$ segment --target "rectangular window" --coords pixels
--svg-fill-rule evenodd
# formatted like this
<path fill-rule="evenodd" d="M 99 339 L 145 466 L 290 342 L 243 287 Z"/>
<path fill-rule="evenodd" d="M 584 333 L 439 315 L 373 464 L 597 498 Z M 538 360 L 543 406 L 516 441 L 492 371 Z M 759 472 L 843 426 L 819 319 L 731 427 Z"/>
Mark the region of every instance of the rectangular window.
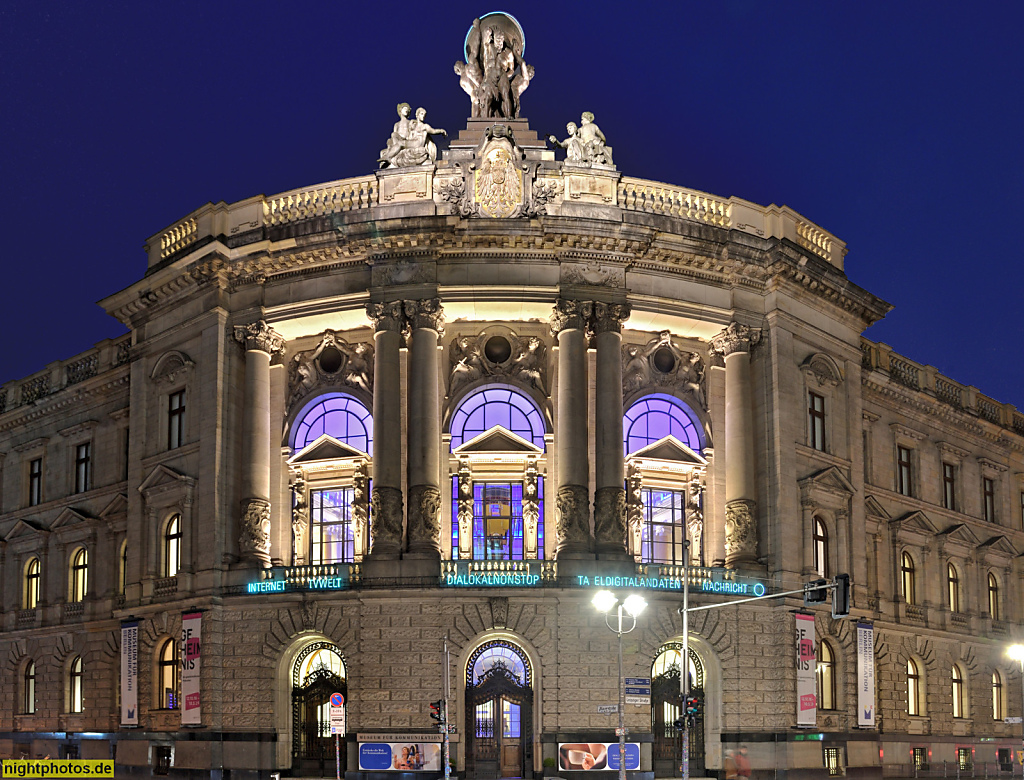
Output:
<path fill-rule="evenodd" d="M 506 738 L 521 738 L 521 730 L 520 705 L 511 702 L 506 700 L 502 700 L 502 713 L 503 717 L 502 736 Z"/>
<path fill-rule="evenodd" d="M 682 565 L 684 553 L 684 542 L 686 538 L 685 508 L 685 494 L 681 491 L 654 489 L 642 489 L 642 498 L 644 517 L 641 540 L 642 561 L 646 563 L 665 563 Z"/>
<path fill-rule="evenodd" d="M 122 479 L 127 481 L 129 474 L 130 434 L 130 430 L 125 427 L 123 437 L 123 464 Z"/>
<path fill-rule="evenodd" d="M 912 451 L 908 448 L 901 446 L 897 446 L 897 492 L 905 496 L 912 496 Z"/>
<path fill-rule="evenodd" d="M 843 763 L 842 748 L 838 747 L 826 747 L 824 750 L 824 762 L 830 776 L 841 776 L 845 775 L 845 771 Z"/>
<path fill-rule="evenodd" d="M 995 522 L 995 480 L 985 477 L 983 480 L 983 514 L 984 520 L 991 522 Z"/>
<path fill-rule="evenodd" d="M 913 763 L 916 770 L 929 770 L 928 752 L 926 747 L 913 747 Z"/>
<path fill-rule="evenodd" d="M 523 487 L 521 483 L 474 483 L 473 520 L 473 558 L 479 560 L 524 560 Z"/>
<path fill-rule="evenodd" d="M 354 562 L 355 556 L 355 530 L 353 518 L 354 487 L 312 491 L 310 496 L 311 516 L 311 539 L 310 564 Z"/>
<path fill-rule="evenodd" d="M 76 446 L 75 455 L 75 480 L 74 493 L 80 493 L 86 492 L 89 488 L 90 478 L 91 444 L 87 442 Z"/>
<path fill-rule="evenodd" d="M 808 410 L 809 418 L 808 424 L 809 436 L 809 446 L 816 450 L 825 451 L 824 433 L 825 427 L 824 397 L 812 392 L 808 392 L 809 402 Z"/>
<path fill-rule="evenodd" d="M 42 501 L 42 458 L 38 458 L 30 461 L 29 470 L 29 506 L 39 505 Z"/>
<path fill-rule="evenodd" d="M 972 748 L 958 748 L 957 751 L 958 764 L 960 770 L 971 770 L 973 766 L 973 752 Z"/>
<path fill-rule="evenodd" d="M 950 510 L 955 510 L 955 485 L 956 467 L 952 464 L 942 463 L 943 477 L 943 508 Z"/>
<path fill-rule="evenodd" d="M 492 700 L 477 705 L 475 709 L 475 736 L 478 738 L 494 738 L 494 700 Z"/>
<path fill-rule="evenodd" d="M 169 394 L 168 399 L 168 449 L 174 449 L 179 447 L 184 443 L 185 425 L 185 390 L 180 390 Z"/>

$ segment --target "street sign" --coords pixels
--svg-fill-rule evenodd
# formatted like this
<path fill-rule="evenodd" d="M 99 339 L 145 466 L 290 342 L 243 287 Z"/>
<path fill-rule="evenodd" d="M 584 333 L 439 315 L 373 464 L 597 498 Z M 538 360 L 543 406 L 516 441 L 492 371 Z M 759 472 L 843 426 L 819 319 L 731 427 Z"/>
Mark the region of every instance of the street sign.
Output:
<path fill-rule="evenodd" d="M 613 704 L 611 705 L 599 705 L 597 709 L 599 714 L 613 714 L 618 712 L 618 704 Z"/>
<path fill-rule="evenodd" d="M 330 698 L 330 711 L 329 715 L 330 719 L 331 735 L 344 735 L 346 732 L 346 725 L 344 701 L 344 696 L 339 692 L 334 692 Z"/>
<path fill-rule="evenodd" d="M 625 695 L 625 703 L 631 705 L 651 705 L 651 699 L 649 695 Z"/>
<path fill-rule="evenodd" d="M 639 695 L 650 696 L 651 690 L 649 686 L 645 687 L 637 686 L 628 686 L 624 688 L 625 695 Z"/>
<path fill-rule="evenodd" d="M 1003 719 L 1005 724 L 1022 724 L 1022 717 L 1007 717 Z"/>
<path fill-rule="evenodd" d="M 626 686 L 633 686 L 650 687 L 651 683 L 651 678 L 628 678 L 629 677 L 623 679 Z"/>

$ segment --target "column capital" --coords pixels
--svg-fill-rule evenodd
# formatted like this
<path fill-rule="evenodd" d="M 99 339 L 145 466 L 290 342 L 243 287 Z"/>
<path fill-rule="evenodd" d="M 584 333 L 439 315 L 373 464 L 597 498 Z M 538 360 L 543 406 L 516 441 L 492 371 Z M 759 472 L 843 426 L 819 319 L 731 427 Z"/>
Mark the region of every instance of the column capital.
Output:
<path fill-rule="evenodd" d="M 248 324 L 234 327 L 233 332 L 235 340 L 242 344 L 247 351 L 253 350 L 265 352 L 270 355 L 283 352 L 285 340 L 265 320 L 261 319 Z"/>
<path fill-rule="evenodd" d="M 367 303 L 366 308 L 367 317 L 372 321 L 375 333 L 382 332 L 390 332 L 401 333 L 404 325 L 402 302 L 398 301 L 381 303 Z"/>
<path fill-rule="evenodd" d="M 430 298 L 417 300 L 407 300 L 403 302 L 404 312 L 412 329 L 431 329 L 436 331 L 440 337 L 444 335 L 444 313 L 439 298 Z"/>
<path fill-rule="evenodd" d="M 585 330 L 592 315 L 594 304 L 590 301 L 583 301 L 572 299 L 560 299 L 556 303 L 549 319 L 550 329 L 554 337 L 564 330 Z"/>
<path fill-rule="evenodd" d="M 593 320 L 595 333 L 613 332 L 620 333 L 622 325 L 629 317 L 631 312 L 631 305 L 627 303 L 617 304 L 610 304 L 596 301 L 593 305 Z"/>
<path fill-rule="evenodd" d="M 710 340 L 710 348 L 712 353 L 725 357 L 738 352 L 747 352 L 761 341 L 762 331 L 758 328 L 752 328 L 733 321 L 721 332 Z"/>

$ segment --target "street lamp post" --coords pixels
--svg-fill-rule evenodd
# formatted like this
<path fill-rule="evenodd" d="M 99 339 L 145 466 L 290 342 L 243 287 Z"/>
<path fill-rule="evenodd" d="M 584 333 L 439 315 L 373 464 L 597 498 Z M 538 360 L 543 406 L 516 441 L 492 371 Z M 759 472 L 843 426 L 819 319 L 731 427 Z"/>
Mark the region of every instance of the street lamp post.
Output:
<path fill-rule="evenodd" d="M 1011 658 L 1017 661 L 1020 665 L 1022 688 L 1022 743 L 1021 756 L 1024 757 L 1024 644 L 1013 644 L 1007 650 L 1007 655 Z"/>
<path fill-rule="evenodd" d="M 603 590 L 595 594 L 592 603 L 597 610 L 603 613 L 607 627 L 618 635 L 618 687 L 619 701 L 618 705 L 619 769 L 618 776 L 620 780 L 626 780 L 626 773 L 624 707 L 625 707 L 624 684 L 622 665 L 623 634 L 633 631 L 637 625 L 637 618 L 647 605 L 644 598 L 636 594 L 629 595 L 621 604 L 616 596 L 609 591 Z M 631 617 L 632 623 L 628 629 L 623 628 L 623 609 Z M 612 609 L 616 610 L 617 620 L 614 626 L 611 620 Z"/>

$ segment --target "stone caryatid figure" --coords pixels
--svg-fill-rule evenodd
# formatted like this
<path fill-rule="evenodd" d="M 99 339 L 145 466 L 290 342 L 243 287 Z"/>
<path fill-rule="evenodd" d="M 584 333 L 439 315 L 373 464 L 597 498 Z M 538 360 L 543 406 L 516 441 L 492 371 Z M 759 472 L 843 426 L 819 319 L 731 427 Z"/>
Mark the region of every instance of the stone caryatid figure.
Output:
<path fill-rule="evenodd" d="M 437 149 L 430 136 L 435 135 L 447 135 L 446 130 L 433 128 L 425 122 L 426 110 L 422 107 L 417 109 L 415 118 L 410 118 L 411 108 L 408 103 L 400 103 L 397 108 L 400 119 L 394 126 L 386 148 L 381 151 L 378 161 L 382 169 L 432 164 L 436 161 Z"/>
<path fill-rule="evenodd" d="M 517 21 L 507 14 L 496 12 L 474 21 L 466 38 L 465 48 L 466 62 L 455 62 L 454 71 L 460 78 L 460 84 L 471 100 L 471 117 L 517 119 L 520 114 L 520 97 L 534 75 L 534 68 L 524 62 L 525 37 Z"/>
<path fill-rule="evenodd" d="M 594 121 L 594 115 L 590 112 L 583 112 L 580 126 L 570 121 L 566 127 L 568 136 L 564 141 L 560 141 L 553 135 L 548 135 L 548 141 L 557 148 L 566 149 L 566 163 L 584 166 L 596 165 L 613 166 L 612 149 L 606 142 L 606 137 Z"/>

